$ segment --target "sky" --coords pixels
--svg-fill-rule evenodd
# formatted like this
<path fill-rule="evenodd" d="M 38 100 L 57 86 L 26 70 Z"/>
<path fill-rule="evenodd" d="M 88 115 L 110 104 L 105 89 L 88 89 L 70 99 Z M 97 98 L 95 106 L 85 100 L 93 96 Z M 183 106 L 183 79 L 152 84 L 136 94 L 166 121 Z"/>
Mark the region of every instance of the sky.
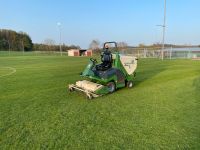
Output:
<path fill-rule="evenodd" d="M 164 4 L 164 0 L 0 0 L 0 29 L 11 29 L 17 31 L 24 31 L 30 35 L 34 43 L 43 43 L 45 39 L 49 38 L 54 40 L 58 45 L 59 41 L 59 29 L 56 23 L 61 22 L 62 43 L 69 45 L 73 44 L 81 46 L 83 48 L 87 48 L 93 39 L 99 40 L 102 44 L 105 41 L 110 41 L 125 42 L 133 46 L 140 44 L 140 43 L 147 44 L 157 43 L 162 41 L 162 28 L 156 25 L 163 24 Z M 166 39 L 166 43 L 177 44 L 200 44 L 200 0 L 167 0 Z"/>

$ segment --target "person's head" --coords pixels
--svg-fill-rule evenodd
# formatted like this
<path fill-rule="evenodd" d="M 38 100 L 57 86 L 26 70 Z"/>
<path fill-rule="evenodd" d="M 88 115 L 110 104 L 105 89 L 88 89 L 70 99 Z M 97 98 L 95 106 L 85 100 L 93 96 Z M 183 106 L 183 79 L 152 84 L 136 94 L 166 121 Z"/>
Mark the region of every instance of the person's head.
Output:
<path fill-rule="evenodd" d="M 105 44 L 105 49 L 109 49 L 109 44 Z"/>

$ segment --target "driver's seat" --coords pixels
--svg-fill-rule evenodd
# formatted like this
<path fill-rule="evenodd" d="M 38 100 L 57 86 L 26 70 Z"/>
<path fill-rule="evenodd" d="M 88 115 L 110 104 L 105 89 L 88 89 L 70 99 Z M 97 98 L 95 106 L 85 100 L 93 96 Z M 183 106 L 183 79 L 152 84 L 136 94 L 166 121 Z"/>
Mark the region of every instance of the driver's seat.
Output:
<path fill-rule="evenodd" d="M 101 59 L 102 63 L 98 65 L 96 65 L 96 70 L 99 71 L 105 71 L 111 68 L 112 68 L 112 55 L 110 51 L 106 50 L 105 50 L 101 56 Z"/>

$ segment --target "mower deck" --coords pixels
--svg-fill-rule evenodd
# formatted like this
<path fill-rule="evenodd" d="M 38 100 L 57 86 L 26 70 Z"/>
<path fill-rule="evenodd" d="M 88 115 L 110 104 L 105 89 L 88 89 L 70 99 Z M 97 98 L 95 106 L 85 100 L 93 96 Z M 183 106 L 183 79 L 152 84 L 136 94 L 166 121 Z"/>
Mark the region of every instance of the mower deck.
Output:
<path fill-rule="evenodd" d="M 92 82 L 90 81 L 84 80 L 82 81 L 77 81 L 76 84 L 70 84 L 68 88 L 69 88 L 69 91 L 80 91 L 86 94 L 87 98 L 90 99 L 95 98 L 101 96 L 102 96 L 102 95 L 95 93 L 97 91 L 105 87 L 103 85 Z"/>

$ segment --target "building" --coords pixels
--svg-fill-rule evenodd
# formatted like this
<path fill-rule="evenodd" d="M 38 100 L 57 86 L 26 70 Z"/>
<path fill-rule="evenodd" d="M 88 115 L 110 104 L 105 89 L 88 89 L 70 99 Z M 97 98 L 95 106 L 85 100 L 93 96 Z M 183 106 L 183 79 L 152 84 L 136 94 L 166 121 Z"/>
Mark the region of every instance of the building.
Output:
<path fill-rule="evenodd" d="M 92 50 L 86 50 L 80 49 L 82 50 L 74 49 L 70 49 L 72 50 L 68 50 L 68 56 L 90 56 L 88 57 L 92 56 Z"/>
<path fill-rule="evenodd" d="M 72 50 L 68 50 L 68 56 L 80 56 L 80 53 L 78 49 L 70 49 Z"/>
<path fill-rule="evenodd" d="M 80 56 L 90 56 L 88 57 L 92 56 L 92 50 L 80 50 Z"/>

